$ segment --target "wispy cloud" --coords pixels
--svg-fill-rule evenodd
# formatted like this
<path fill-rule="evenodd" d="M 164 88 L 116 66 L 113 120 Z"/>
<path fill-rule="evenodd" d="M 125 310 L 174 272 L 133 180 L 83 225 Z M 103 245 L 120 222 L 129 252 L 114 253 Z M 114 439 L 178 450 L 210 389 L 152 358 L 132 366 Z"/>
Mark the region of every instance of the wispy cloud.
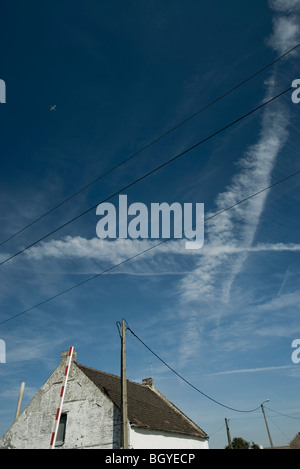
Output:
<path fill-rule="evenodd" d="M 198 266 L 192 274 L 184 279 L 182 286 L 182 298 L 187 301 L 203 298 L 203 294 L 212 295 L 215 299 L 216 292 L 214 280 L 224 266 L 230 262 L 230 274 L 220 289 L 219 285 L 220 301 L 229 302 L 230 290 L 236 276 L 239 272 L 247 257 L 247 251 L 251 251 L 255 235 L 260 222 L 260 217 L 264 209 L 267 193 L 263 193 L 259 197 L 251 199 L 244 204 L 222 214 L 206 227 L 207 241 L 210 248 L 215 250 L 213 263 L 211 257 L 211 252 L 200 259 Z M 257 191 L 261 188 L 269 185 L 272 171 L 277 157 L 287 138 L 287 116 L 284 108 L 277 104 L 272 110 L 267 110 L 264 114 L 261 133 L 258 143 L 252 146 L 240 160 L 238 165 L 239 171 L 234 178 L 231 185 L 223 193 L 219 194 L 216 200 L 216 212 L 238 202 L 248 195 Z M 229 252 L 221 248 L 229 245 L 238 255 L 234 258 L 228 258 Z"/>
<path fill-rule="evenodd" d="M 296 309 L 294 310 L 297 311 L 300 299 L 300 292 L 298 291 L 294 291 L 296 292 L 291 292 L 279 295 L 278 295 L 274 298 L 261 304 L 256 306 L 258 311 L 273 311 L 279 310 L 283 308 L 286 310 L 291 307 Z"/>
<path fill-rule="evenodd" d="M 279 12 L 289 13 L 290 12 L 295 12 L 300 10 L 300 1 L 298 0 L 269 0 L 269 4 L 271 8 L 272 9 Z"/>
<path fill-rule="evenodd" d="M 227 375 L 232 374 L 249 373 L 253 373 L 269 371 L 275 371 L 284 369 L 288 369 L 294 367 L 291 365 L 284 365 L 286 366 L 281 366 L 263 367 L 259 368 L 241 369 L 231 370 L 213 373 L 209 374 L 209 376 Z"/>
<path fill-rule="evenodd" d="M 279 14 L 275 15 L 273 19 L 273 33 L 267 40 L 267 44 L 280 54 L 281 54 L 288 50 L 297 44 L 300 40 L 299 29 L 300 1 L 298 0 L 270 0 L 269 4 L 272 9 Z"/>
<path fill-rule="evenodd" d="M 225 303 L 229 301 L 231 288 L 236 277 L 241 270 L 249 252 L 259 250 L 262 246 L 253 247 L 254 238 L 258 228 L 268 194 L 264 193 L 260 196 L 250 200 L 245 204 L 227 212 L 206 227 L 206 244 L 208 241 L 209 248 L 215 250 L 215 255 L 212 261 L 211 252 L 200 259 L 197 268 L 183 280 L 181 287 L 181 296 L 184 301 L 193 301 L 203 299 L 203 295 L 215 299 L 218 291 L 220 301 Z M 238 161 L 238 172 L 227 189 L 216 198 L 216 211 L 220 210 L 239 201 L 251 193 L 256 191 L 270 183 L 272 172 L 278 155 L 286 142 L 288 135 L 289 114 L 285 106 L 278 102 L 264 110 L 259 139 Z M 273 31 L 268 40 L 268 45 L 278 52 L 283 52 L 296 45 L 299 40 L 299 22 L 300 0 L 270 0 L 270 6 L 276 13 L 273 19 Z M 265 83 L 266 87 L 265 97 L 272 97 L 277 81 L 276 70 Z M 230 272 L 225 281 L 220 285 L 219 273 L 225 268 Z M 230 251 L 237 256 L 228 257 Z M 228 252 L 221 248 L 225 246 L 228 248 Z M 272 249 L 281 249 L 278 245 Z"/>
<path fill-rule="evenodd" d="M 116 264 L 139 254 L 149 249 L 144 258 L 140 255 L 141 264 L 145 258 L 147 265 L 149 259 L 158 256 L 174 255 L 174 260 L 180 266 L 180 261 L 175 259 L 188 256 L 196 258 L 206 258 L 210 257 L 210 264 L 213 258 L 245 253 L 272 252 L 281 252 L 285 251 L 296 252 L 300 251 L 300 244 L 290 243 L 259 243 L 255 246 L 251 246 L 247 244 L 221 244 L 215 245 L 207 241 L 200 250 L 185 250 L 185 240 L 167 240 L 167 242 L 157 246 L 158 241 L 149 239 L 145 240 L 117 239 L 112 241 L 96 238 L 89 239 L 78 236 L 74 237 L 70 236 L 66 236 L 65 238 L 42 243 L 38 246 L 33 247 L 26 252 L 27 259 L 33 261 L 38 261 L 48 259 L 66 260 L 70 259 L 82 261 L 104 261 L 112 264 Z M 155 275 L 155 269 L 151 271 Z"/>
<path fill-rule="evenodd" d="M 250 252 L 264 248 L 253 244 L 260 225 L 261 217 L 264 211 L 268 193 L 263 193 L 259 197 L 251 199 L 244 204 L 222 214 L 206 227 L 206 242 L 209 246 L 209 251 L 203 251 L 194 270 L 182 279 L 180 287 L 180 296 L 183 308 L 188 312 L 187 304 L 198 302 L 199 305 L 211 302 L 216 306 L 216 300 L 220 304 L 218 324 L 221 315 L 228 304 L 231 296 L 232 287 L 237 277 L 241 272 Z M 262 117 L 260 133 L 257 142 L 248 149 L 240 158 L 237 164 L 238 171 L 225 191 L 219 194 L 215 200 L 216 212 L 234 204 L 248 195 L 270 184 L 272 173 L 278 157 L 288 138 L 289 113 L 283 102 L 276 102 L 265 109 Z M 268 45 L 281 54 L 299 42 L 299 23 L 298 12 L 300 1 L 273 1 L 269 4 L 276 12 L 273 19 L 273 30 L 271 35 L 268 39 Z M 189 335 L 186 341 L 182 343 L 181 355 L 183 361 L 194 355 L 194 351 L 199 347 L 199 332 L 197 337 L 191 341 Z M 279 76 L 275 70 L 265 82 L 266 89 L 264 98 L 269 98 L 274 94 L 279 81 Z M 190 329 L 190 319 L 186 313 L 186 330 Z M 272 249 L 280 249 L 279 244 Z M 222 249 L 225 245 L 229 251 Z"/>

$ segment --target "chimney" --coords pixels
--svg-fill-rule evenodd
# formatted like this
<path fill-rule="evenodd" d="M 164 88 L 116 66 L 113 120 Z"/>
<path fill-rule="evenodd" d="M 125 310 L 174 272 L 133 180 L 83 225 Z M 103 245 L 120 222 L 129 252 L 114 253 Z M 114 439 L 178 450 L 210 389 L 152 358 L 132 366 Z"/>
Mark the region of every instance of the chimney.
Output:
<path fill-rule="evenodd" d="M 142 382 L 143 385 L 151 387 L 154 387 L 153 378 L 151 377 L 149 378 L 143 379 Z"/>
<path fill-rule="evenodd" d="M 66 363 L 68 358 L 69 352 L 69 350 L 68 350 L 61 352 L 61 362 L 64 366 Z M 76 362 L 77 360 L 77 352 L 74 348 L 72 356 L 72 362 Z"/>

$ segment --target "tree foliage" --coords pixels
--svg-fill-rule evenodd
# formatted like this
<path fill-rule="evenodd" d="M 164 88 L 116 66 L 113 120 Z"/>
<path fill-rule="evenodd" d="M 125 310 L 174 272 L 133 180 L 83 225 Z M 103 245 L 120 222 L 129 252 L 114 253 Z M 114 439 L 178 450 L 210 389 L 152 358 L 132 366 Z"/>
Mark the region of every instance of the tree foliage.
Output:
<path fill-rule="evenodd" d="M 252 442 L 251 444 L 242 438 L 240 437 L 234 437 L 232 441 L 231 446 L 228 445 L 224 448 L 227 449 L 259 449 L 259 447 L 256 443 Z"/>

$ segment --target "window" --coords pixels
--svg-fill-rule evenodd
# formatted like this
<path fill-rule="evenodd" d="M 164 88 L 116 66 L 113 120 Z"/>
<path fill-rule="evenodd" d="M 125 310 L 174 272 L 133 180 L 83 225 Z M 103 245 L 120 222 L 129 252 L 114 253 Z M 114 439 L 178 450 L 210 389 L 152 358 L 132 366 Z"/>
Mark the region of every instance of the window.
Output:
<path fill-rule="evenodd" d="M 67 419 L 67 414 L 61 414 L 60 420 L 58 428 L 55 446 L 61 446 L 64 444 L 65 438 L 66 427 Z"/>

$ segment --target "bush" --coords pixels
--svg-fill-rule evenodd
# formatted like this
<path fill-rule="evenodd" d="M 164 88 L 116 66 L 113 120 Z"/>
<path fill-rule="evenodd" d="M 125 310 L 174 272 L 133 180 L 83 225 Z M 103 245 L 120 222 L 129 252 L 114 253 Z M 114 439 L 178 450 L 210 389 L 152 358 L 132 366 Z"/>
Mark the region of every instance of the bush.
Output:
<path fill-rule="evenodd" d="M 240 437 L 234 437 L 232 441 L 231 446 L 228 445 L 224 448 L 227 449 L 259 449 L 259 447 L 256 443 L 252 442 L 251 444 L 242 438 Z"/>

